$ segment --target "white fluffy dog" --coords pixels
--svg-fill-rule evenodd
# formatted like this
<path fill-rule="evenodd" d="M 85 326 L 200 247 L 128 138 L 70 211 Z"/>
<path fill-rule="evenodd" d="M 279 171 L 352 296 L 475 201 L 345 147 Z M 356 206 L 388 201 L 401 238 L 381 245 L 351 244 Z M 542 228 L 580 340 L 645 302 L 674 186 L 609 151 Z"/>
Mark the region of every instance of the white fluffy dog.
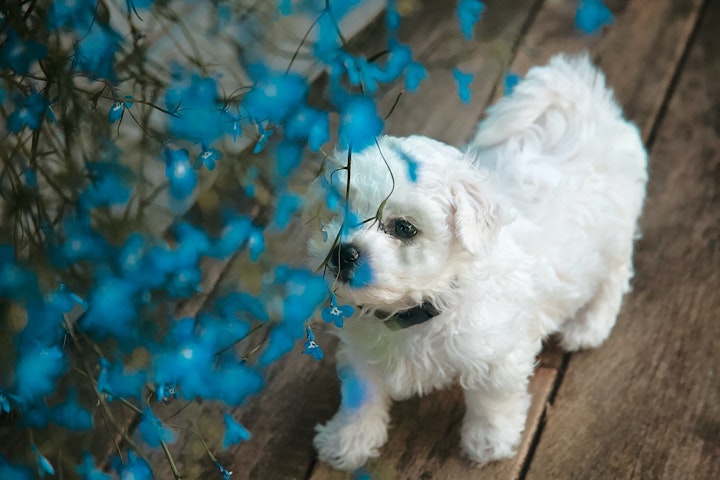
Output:
<path fill-rule="evenodd" d="M 380 138 L 378 144 L 352 154 L 349 206 L 360 220 L 373 219 L 344 230 L 327 263 L 339 303 L 355 304 L 356 312 L 338 333 L 342 342 L 336 357 L 345 395 L 340 409 L 328 423 L 318 426 L 314 443 L 321 459 L 340 469 L 355 469 L 375 455 L 387 439 L 390 401 L 428 392 L 458 381 L 464 391 L 467 410 L 461 432 L 462 446 L 472 460 L 482 463 L 512 456 L 521 435 L 531 400 L 527 388 L 544 337 L 558 331 L 566 351 L 598 346 L 610 334 L 633 272 L 631 259 L 637 219 L 643 204 L 646 181 L 646 153 L 637 127 L 625 120 L 602 75 L 585 56 L 574 58 L 556 57 L 545 67 L 533 68 L 511 94 L 491 108 L 466 152 L 421 136 Z M 325 258 L 342 221 L 337 220 L 326 227 L 329 239 L 313 238 L 309 247 L 316 260 Z M 334 187 L 345 193 L 347 170 L 328 176 Z"/>

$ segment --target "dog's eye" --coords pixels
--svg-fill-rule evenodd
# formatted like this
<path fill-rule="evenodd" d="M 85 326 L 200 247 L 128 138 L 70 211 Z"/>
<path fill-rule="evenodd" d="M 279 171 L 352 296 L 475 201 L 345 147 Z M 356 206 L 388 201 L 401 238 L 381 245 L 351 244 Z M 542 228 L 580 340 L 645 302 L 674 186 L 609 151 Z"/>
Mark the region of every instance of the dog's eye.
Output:
<path fill-rule="evenodd" d="M 393 231 L 393 235 L 398 238 L 403 239 L 409 239 L 415 236 L 418 232 L 417 228 L 407 221 L 408 220 L 401 219 L 394 222 Z"/>

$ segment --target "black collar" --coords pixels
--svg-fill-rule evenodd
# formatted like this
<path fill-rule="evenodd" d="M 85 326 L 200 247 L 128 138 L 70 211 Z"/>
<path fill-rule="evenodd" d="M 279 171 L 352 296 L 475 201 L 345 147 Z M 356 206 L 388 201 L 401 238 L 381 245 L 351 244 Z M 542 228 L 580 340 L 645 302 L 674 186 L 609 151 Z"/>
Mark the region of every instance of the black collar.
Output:
<path fill-rule="evenodd" d="M 384 324 L 390 329 L 395 331 L 403 329 L 426 322 L 436 316 L 440 313 L 435 306 L 428 302 L 422 304 L 407 310 L 399 312 L 391 316 L 388 312 L 376 311 L 375 316 L 384 320 Z"/>

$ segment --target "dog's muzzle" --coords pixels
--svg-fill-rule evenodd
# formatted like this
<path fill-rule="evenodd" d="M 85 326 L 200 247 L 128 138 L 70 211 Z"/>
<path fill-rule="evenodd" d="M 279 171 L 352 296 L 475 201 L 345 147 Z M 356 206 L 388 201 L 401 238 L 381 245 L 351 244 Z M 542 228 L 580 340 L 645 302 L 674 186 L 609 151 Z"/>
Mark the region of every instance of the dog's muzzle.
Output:
<path fill-rule="evenodd" d="M 340 243 L 334 247 L 328 260 L 328 265 L 342 283 L 347 283 L 351 278 L 360 258 L 360 251 L 356 246 L 350 243 Z"/>

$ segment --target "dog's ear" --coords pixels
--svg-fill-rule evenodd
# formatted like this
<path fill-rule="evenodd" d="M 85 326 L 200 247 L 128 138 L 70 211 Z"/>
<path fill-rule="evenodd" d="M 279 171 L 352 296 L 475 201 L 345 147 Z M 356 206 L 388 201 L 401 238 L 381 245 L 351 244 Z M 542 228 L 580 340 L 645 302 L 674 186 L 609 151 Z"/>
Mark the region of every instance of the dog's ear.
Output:
<path fill-rule="evenodd" d="M 466 170 L 463 175 L 458 175 L 451 179 L 450 189 L 455 235 L 465 249 L 475 256 L 481 256 L 494 242 L 501 227 L 511 221 L 511 215 L 501 207 L 487 185 L 486 179 L 474 171 L 470 172 Z"/>

